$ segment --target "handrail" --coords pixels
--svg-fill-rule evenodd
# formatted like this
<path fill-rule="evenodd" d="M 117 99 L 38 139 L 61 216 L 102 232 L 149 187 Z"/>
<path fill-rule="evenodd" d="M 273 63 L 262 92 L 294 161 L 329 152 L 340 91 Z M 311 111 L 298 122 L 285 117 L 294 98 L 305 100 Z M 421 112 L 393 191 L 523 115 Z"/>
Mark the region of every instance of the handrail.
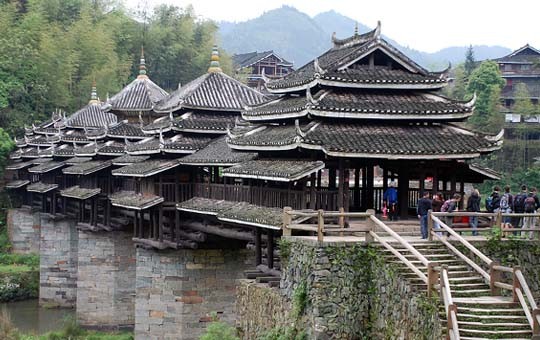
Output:
<path fill-rule="evenodd" d="M 540 336 L 540 310 L 537 305 L 535 300 L 523 274 L 520 267 L 517 266 L 513 268 L 513 296 L 514 302 L 519 302 L 523 309 L 529 322 L 531 328 L 533 332 L 533 336 Z"/>
<path fill-rule="evenodd" d="M 434 213 L 430 213 L 432 219 L 439 224 L 439 226 L 443 228 L 448 233 L 453 236 L 468 249 L 471 251 L 490 267 L 493 261 L 490 259 L 479 250 L 466 240 L 457 233 L 445 223 L 440 220 L 437 216 L 434 216 Z"/>
<path fill-rule="evenodd" d="M 457 307 L 454 303 L 452 298 L 448 276 L 448 270 L 446 265 L 442 265 L 439 272 L 440 282 L 440 287 L 441 295 L 443 298 L 444 305 L 447 318 L 447 334 L 450 339 L 460 340 L 459 325 L 457 319 Z"/>

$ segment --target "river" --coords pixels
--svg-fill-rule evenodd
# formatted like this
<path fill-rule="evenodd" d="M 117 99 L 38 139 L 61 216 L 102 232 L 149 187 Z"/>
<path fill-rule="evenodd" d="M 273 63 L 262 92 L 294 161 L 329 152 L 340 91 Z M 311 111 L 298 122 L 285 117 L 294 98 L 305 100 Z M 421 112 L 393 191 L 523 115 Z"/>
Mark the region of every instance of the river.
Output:
<path fill-rule="evenodd" d="M 9 313 L 13 324 L 23 333 L 36 334 L 42 334 L 51 331 L 60 330 L 63 326 L 64 318 L 75 317 L 75 309 L 52 309 L 39 307 L 37 299 L 7 303 L 0 303 L 0 310 L 6 309 Z"/>

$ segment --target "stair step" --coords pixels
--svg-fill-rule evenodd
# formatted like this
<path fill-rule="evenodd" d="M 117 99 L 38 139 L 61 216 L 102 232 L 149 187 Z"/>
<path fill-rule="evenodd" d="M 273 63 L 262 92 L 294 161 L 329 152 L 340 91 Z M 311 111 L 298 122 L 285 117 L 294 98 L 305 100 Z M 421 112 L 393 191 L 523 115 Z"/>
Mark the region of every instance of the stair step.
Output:
<path fill-rule="evenodd" d="M 494 338 L 492 338 L 468 337 L 466 337 L 460 336 L 460 339 L 465 340 L 489 340 Z M 497 340 L 530 340 L 530 338 L 517 338 L 513 337 L 515 338 L 497 338 Z"/>
<path fill-rule="evenodd" d="M 457 283 L 451 285 L 451 290 L 459 290 L 455 288 L 465 288 L 482 287 L 488 287 L 490 286 L 484 283 L 461 283 L 457 284 Z"/>
<path fill-rule="evenodd" d="M 467 307 L 460 305 L 458 308 L 458 315 L 460 311 L 465 311 L 471 313 L 480 313 L 478 314 L 474 314 L 472 315 L 477 315 L 497 313 L 498 316 L 501 316 L 501 314 L 505 314 L 507 313 L 512 315 L 516 315 L 513 313 L 519 313 L 523 316 L 523 309 L 515 308 L 504 308 L 506 309 L 498 308 L 489 309 L 483 308 L 479 308 Z"/>
<path fill-rule="evenodd" d="M 530 329 L 528 330 L 481 330 L 465 328 L 460 328 L 460 334 L 467 333 L 473 334 L 488 335 L 494 335 L 498 336 L 497 338 L 498 340 L 501 335 L 532 335 L 532 331 Z"/>
<path fill-rule="evenodd" d="M 527 323 L 504 322 L 503 323 L 497 322 L 491 323 L 487 323 L 468 321 L 459 321 L 458 319 L 458 324 L 461 325 L 473 326 L 478 327 L 501 327 L 520 328 L 527 327 L 528 329 L 526 330 L 530 331 L 530 325 Z"/>
<path fill-rule="evenodd" d="M 449 277 L 448 279 L 451 285 L 452 285 L 452 282 L 465 282 L 473 280 L 476 280 L 484 282 L 484 278 L 481 276 L 472 276 L 468 277 Z"/>
<path fill-rule="evenodd" d="M 527 321 L 526 317 L 523 315 L 480 315 L 474 314 L 460 313 L 458 307 L 458 319 L 463 318 L 473 318 L 483 320 L 495 320 L 499 319 L 514 320 L 523 320 Z"/>

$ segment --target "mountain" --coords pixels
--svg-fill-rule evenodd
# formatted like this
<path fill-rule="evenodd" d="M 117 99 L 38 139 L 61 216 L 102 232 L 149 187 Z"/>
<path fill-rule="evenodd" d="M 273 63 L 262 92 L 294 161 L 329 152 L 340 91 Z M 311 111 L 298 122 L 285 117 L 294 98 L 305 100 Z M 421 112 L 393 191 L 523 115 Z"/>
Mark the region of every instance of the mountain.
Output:
<path fill-rule="evenodd" d="M 257 18 L 238 23 L 226 22 L 219 23 L 220 29 L 220 38 L 223 48 L 232 54 L 256 51 L 273 50 L 282 57 L 295 63 L 296 69 L 321 54 L 332 46 L 331 41 L 332 32 L 336 32 L 338 37 L 343 38 L 352 35 L 356 21 L 335 11 L 327 11 L 311 17 L 290 6 L 283 7 L 268 11 Z M 449 47 L 433 53 L 424 52 L 400 45 L 389 37 L 382 35 L 385 39 L 415 61 L 428 69 L 439 70 L 445 68 L 449 61 L 454 65 L 464 61 L 464 57 L 468 46 Z M 476 60 L 496 58 L 512 52 L 504 46 L 473 46 Z M 363 33 L 372 29 L 367 26 L 358 22 L 359 33 Z"/>

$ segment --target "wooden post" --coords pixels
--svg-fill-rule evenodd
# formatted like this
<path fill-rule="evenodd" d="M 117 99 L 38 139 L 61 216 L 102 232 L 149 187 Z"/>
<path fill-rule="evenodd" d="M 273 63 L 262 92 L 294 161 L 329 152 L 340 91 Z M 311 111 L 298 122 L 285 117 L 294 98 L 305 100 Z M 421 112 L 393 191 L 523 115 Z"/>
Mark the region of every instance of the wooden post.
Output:
<path fill-rule="evenodd" d="M 343 229 L 345 226 L 345 210 L 342 206 L 339 210 L 340 215 L 338 219 L 338 222 L 340 229 Z M 339 236 L 343 236 L 343 232 L 341 231 L 339 232 Z"/>
<path fill-rule="evenodd" d="M 56 192 L 54 192 L 52 193 L 51 210 L 52 214 L 55 215 L 56 213 L 56 205 L 57 201 Z"/>
<path fill-rule="evenodd" d="M 500 282 L 501 280 L 501 272 L 497 270 L 493 267 L 499 265 L 499 263 L 494 261 L 492 261 L 490 265 L 490 285 L 491 295 L 493 296 L 497 296 L 501 294 L 500 288 L 499 288 L 495 286 L 495 282 Z"/>
<path fill-rule="evenodd" d="M 536 308 L 532 310 L 533 326 L 533 336 L 531 339 L 535 340 L 539 340 L 540 338 L 540 324 L 538 320 L 540 315 L 540 309 L 538 308 Z"/>
<path fill-rule="evenodd" d="M 139 211 L 135 210 L 135 216 L 138 216 L 139 226 L 139 238 L 143 238 L 144 232 L 144 222 L 143 215 L 142 211 Z"/>
<path fill-rule="evenodd" d="M 163 242 L 164 233 L 163 232 L 163 204 L 160 204 L 158 210 L 158 225 L 159 241 L 162 242 Z"/>
<path fill-rule="evenodd" d="M 375 224 L 371 217 L 368 217 L 367 220 L 367 224 L 369 228 L 369 230 L 366 234 L 365 239 L 367 244 L 374 242 L 374 238 L 369 231 L 371 231 L 375 232 Z M 375 215 L 375 210 L 373 209 L 369 209 L 365 212 L 373 216 Z"/>
<path fill-rule="evenodd" d="M 269 269 L 273 269 L 274 265 L 274 232 L 272 229 L 268 229 L 267 232 L 267 264 Z"/>
<path fill-rule="evenodd" d="M 111 217 L 111 212 L 112 206 L 109 200 L 107 198 L 105 205 L 106 203 L 106 218 L 105 223 L 107 227 L 110 227 Z"/>
<path fill-rule="evenodd" d="M 368 168 L 364 167 L 362 169 L 362 176 L 361 180 L 362 184 L 361 195 L 361 210 L 366 210 L 368 209 L 367 200 L 367 169 Z"/>
<path fill-rule="evenodd" d="M 133 237 L 137 237 L 138 233 L 138 222 L 137 213 L 135 210 L 134 217 L 134 228 Z"/>
<path fill-rule="evenodd" d="M 432 210 L 431 208 L 428 212 L 428 241 L 433 241 L 433 237 L 432 233 L 433 229 L 433 221 Z"/>
<path fill-rule="evenodd" d="M 427 280 L 428 278 L 427 287 L 427 294 L 430 298 L 435 290 L 435 286 L 437 283 L 437 273 L 435 269 L 436 263 L 434 262 L 428 262 L 427 271 Z"/>
<path fill-rule="evenodd" d="M 323 241 L 324 225 L 324 211 L 321 209 L 319 209 L 318 212 L 318 222 L 317 235 L 317 239 L 320 243 L 321 242 Z"/>
<path fill-rule="evenodd" d="M 338 167 L 339 167 L 338 187 L 337 208 L 339 209 L 343 207 L 344 199 L 344 167 L 343 160 L 339 158 L 339 163 Z"/>
<path fill-rule="evenodd" d="M 177 209 L 175 209 L 175 233 L 173 241 L 174 240 L 178 244 L 180 240 L 180 211 Z"/>
<path fill-rule="evenodd" d="M 328 188 L 331 189 L 335 189 L 336 187 L 336 170 L 335 168 L 331 168 L 330 170 L 329 168 L 329 177 Z"/>
<path fill-rule="evenodd" d="M 261 233 L 261 229 L 257 227 L 255 229 L 255 252 L 256 264 L 257 266 L 261 264 L 262 264 L 262 246 Z"/>
<path fill-rule="evenodd" d="M 316 207 L 316 197 L 315 193 L 316 177 L 316 173 L 312 173 L 310 179 L 310 201 L 309 208 L 314 210 Z"/>
<path fill-rule="evenodd" d="M 354 191 L 354 204 L 355 210 L 360 210 L 361 205 L 360 198 L 360 169 L 355 167 Z"/>
<path fill-rule="evenodd" d="M 437 168 L 434 168 L 433 172 L 432 187 L 432 193 L 433 195 L 437 193 L 439 190 L 439 181 L 437 172 Z"/>
<path fill-rule="evenodd" d="M 376 207 L 374 203 L 374 170 L 373 165 L 369 165 L 366 169 L 366 181 L 367 187 L 365 188 L 366 192 L 366 208 L 369 209 L 376 209 Z"/>
<path fill-rule="evenodd" d="M 349 177 L 350 174 L 349 169 L 345 169 L 344 172 L 344 208 L 346 212 L 349 212 L 350 208 L 350 199 L 349 182 L 350 178 Z M 348 218 L 346 218 L 345 222 L 348 223 Z"/>
<path fill-rule="evenodd" d="M 285 207 L 283 210 L 283 215 L 282 219 L 283 223 L 282 228 L 282 235 L 285 236 L 290 236 L 292 235 L 292 231 L 289 227 L 289 224 L 290 226 L 292 220 L 292 216 L 287 212 L 289 212 L 293 210 L 291 207 Z"/>
<path fill-rule="evenodd" d="M 516 272 L 521 269 L 520 268 L 519 266 L 515 266 L 514 268 L 513 266 L 512 284 L 513 288 L 512 289 L 512 294 L 513 302 L 514 302 L 518 303 L 519 301 L 518 295 L 516 294 L 516 290 L 519 289 L 521 289 L 521 285 L 517 277 Z"/>
<path fill-rule="evenodd" d="M 449 335 L 451 330 L 453 330 L 452 315 L 452 311 L 457 317 L 457 306 L 454 304 L 452 304 L 448 306 L 447 329 L 447 339 L 450 339 Z"/>
<path fill-rule="evenodd" d="M 398 199 L 399 211 L 401 218 L 406 218 L 408 215 L 409 201 L 408 203 L 409 185 L 409 170 L 405 163 L 400 169 L 398 176 Z"/>

